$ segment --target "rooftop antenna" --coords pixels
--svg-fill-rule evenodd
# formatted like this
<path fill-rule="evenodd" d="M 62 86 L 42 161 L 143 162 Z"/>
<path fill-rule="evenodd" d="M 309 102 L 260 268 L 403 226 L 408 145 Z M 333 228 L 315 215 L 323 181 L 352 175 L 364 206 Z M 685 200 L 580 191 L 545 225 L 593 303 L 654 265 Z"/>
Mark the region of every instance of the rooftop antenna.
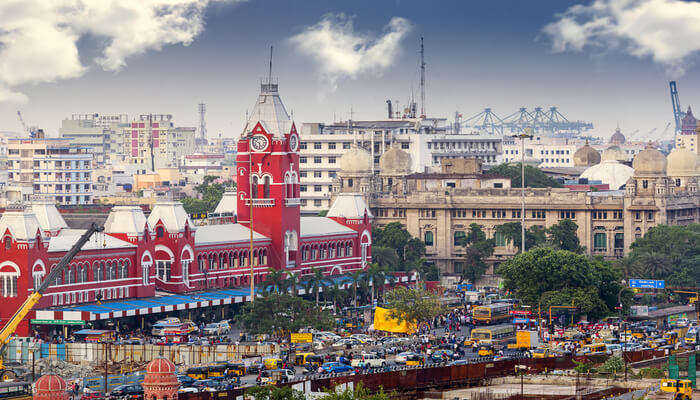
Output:
<path fill-rule="evenodd" d="M 269 67 L 268 82 L 270 85 L 272 82 L 272 67 L 273 51 L 273 47 L 271 44 L 270 49 Z"/>
<path fill-rule="evenodd" d="M 420 69 L 420 78 L 421 100 L 421 118 L 425 118 L 426 115 L 425 110 L 425 67 L 426 65 L 424 59 L 424 49 L 423 38 L 421 35 L 420 42 L 420 56 L 421 60 Z"/>

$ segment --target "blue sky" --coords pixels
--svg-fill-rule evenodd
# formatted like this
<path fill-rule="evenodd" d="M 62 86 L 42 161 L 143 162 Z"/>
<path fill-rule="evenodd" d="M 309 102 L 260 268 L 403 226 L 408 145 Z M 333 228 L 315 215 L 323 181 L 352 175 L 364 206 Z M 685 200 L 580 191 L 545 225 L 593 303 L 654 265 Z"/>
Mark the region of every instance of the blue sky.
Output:
<path fill-rule="evenodd" d="M 7 95 L 0 103 L 0 130 L 20 130 L 15 111 L 21 109 L 27 121 L 55 134 L 63 117 L 82 112 L 172 113 L 179 125 L 196 125 L 196 105 L 201 99 L 207 103 L 209 133 L 233 137 L 241 132 L 246 111 L 254 103 L 259 79 L 265 75 L 270 44 L 275 46 L 273 74 L 279 78 L 283 100 L 298 122 L 331 122 L 333 117 L 346 119 L 352 106 L 355 118 L 384 118 L 386 98 L 406 104 L 412 90 L 418 94 L 418 45 L 421 34 L 425 37 L 427 70 L 427 114 L 452 118 L 456 109 L 468 116 L 490 106 L 503 117 L 521 106 L 558 106 L 567 117 L 594 122 L 594 134 L 607 138 L 618 123 L 626 133 L 639 129 L 639 139 L 654 127 L 661 131 L 672 118 L 667 80 L 677 77 L 682 105 L 694 104 L 700 84 L 694 47 L 630 39 L 645 36 L 649 26 L 669 25 L 680 42 L 700 42 L 700 35 L 693 29 L 678 29 L 678 9 L 688 23 L 700 18 L 700 9 L 681 9 L 698 3 L 675 0 L 641 0 L 654 15 L 636 22 L 640 30 L 625 31 L 623 26 L 602 29 L 595 22 L 597 17 L 630 18 L 606 0 L 576 2 L 559 0 L 517 1 L 405 1 L 252 0 L 244 2 L 217 0 L 178 0 L 201 12 L 199 25 L 184 27 L 185 33 L 162 26 L 139 26 L 143 20 L 133 20 L 135 34 L 119 32 L 116 22 L 113 29 L 90 25 L 96 13 L 109 21 L 130 21 L 103 4 L 119 0 L 97 0 L 88 20 L 37 6 L 23 11 L 0 7 L 0 31 L 25 29 L 23 23 L 34 18 L 73 25 L 77 58 L 69 64 L 71 47 L 61 32 L 39 32 L 48 49 L 29 41 L 29 55 L 20 54 L 0 64 L 0 100 L 4 83 Z M 342 35 L 336 40 L 364 44 L 366 53 L 341 54 L 316 52 L 328 35 Z M 0 42 L 10 49 L 7 39 L 0 35 Z M 570 8 L 579 3 L 591 9 Z M 37 67 L 24 72 L 28 63 Z M 186 9 L 190 20 L 193 8 Z M 383 45 L 371 48 L 384 38 Z M 617 0 L 617 5 L 633 0 Z"/>

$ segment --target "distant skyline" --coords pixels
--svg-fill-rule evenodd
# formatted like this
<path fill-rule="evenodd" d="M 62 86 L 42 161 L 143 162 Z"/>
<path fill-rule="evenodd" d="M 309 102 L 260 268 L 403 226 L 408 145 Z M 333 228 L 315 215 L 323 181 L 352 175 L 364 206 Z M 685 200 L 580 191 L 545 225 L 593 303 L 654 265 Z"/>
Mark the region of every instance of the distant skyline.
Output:
<path fill-rule="evenodd" d="M 672 119 L 668 80 L 677 79 L 682 107 L 700 105 L 700 78 L 696 57 L 700 46 L 700 2 L 673 0 L 517 1 L 372 1 L 306 0 L 298 3 L 279 0 L 70 0 L 6 0 L 0 3 L 0 131 L 21 131 L 16 112 L 20 109 L 26 122 L 56 136 L 61 120 L 75 113 L 171 113 L 179 126 L 197 126 L 197 102 L 207 102 L 207 124 L 210 137 L 237 137 L 243 128 L 246 111 L 254 105 L 261 78 L 267 75 L 269 46 L 274 45 L 273 74 L 279 80 L 281 97 L 297 123 L 347 119 L 352 107 L 354 119 L 385 118 L 387 98 L 406 106 L 412 92 L 418 99 L 418 51 L 420 35 L 425 37 L 427 72 L 426 108 L 428 116 L 452 119 L 456 110 L 468 117 L 490 107 L 503 117 L 523 106 L 528 108 L 557 106 L 569 119 L 593 122 L 593 135 L 609 138 L 618 124 L 626 135 L 638 130 L 637 140 L 656 127 L 658 135 Z M 673 125 L 664 139 L 673 138 Z"/>

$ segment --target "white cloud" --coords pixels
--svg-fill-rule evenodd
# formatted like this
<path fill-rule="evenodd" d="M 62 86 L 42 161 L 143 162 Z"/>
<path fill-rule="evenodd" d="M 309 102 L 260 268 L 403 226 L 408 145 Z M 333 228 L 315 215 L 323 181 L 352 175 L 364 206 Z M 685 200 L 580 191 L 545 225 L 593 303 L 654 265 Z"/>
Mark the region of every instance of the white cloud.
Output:
<path fill-rule="evenodd" d="M 381 73 L 394 63 L 400 51 L 400 44 L 402 40 L 411 29 L 411 23 L 404 18 L 396 17 L 391 19 L 382 36 L 376 38 L 369 35 L 355 32 L 351 18 L 339 13 L 338 15 L 325 15 L 321 21 L 289 39 L 301 52 L 315 59 L 324 77 L 334 86 L 339 78 L 344 77 L 354 78 L 363 73 Z"/>
<path fill-rule="evenodd" d="M 648 58 L 666 67 L 671 74 L 682 74 L 693 56 L 700 50 L 700 3 L 694 1 L 672 0 L 596 0 L 589 5 L 575 5 L 556 17 L 555 21 L 545 26 L 542 31 L 552 39 L 552 49 L 559 52 L 568 50 L 583 51 L 591 48 L 604 50 L 621 51 L 639 58 Z"/>
<path fill-rule="evenodd" d="M 82 63 L 96 63 L 105 70 L 118 71 L 125 67 L 127 58 L 152 50 L 160 50 L 163 46 L 177 44 L 189 45 L 204 29 L 203 11 L 211 2 L 235 0 L 1 0 L 0 5 L 0 101 L 16 101 L 26 99 L 24 95 L 13 90 L 16 86 L 75 78 L 84 74 L 90 66 Z M 81 59 L 78 43 L 80 38 L 91 37 L 98 43 L 100 55 L 92 60 Z"/>

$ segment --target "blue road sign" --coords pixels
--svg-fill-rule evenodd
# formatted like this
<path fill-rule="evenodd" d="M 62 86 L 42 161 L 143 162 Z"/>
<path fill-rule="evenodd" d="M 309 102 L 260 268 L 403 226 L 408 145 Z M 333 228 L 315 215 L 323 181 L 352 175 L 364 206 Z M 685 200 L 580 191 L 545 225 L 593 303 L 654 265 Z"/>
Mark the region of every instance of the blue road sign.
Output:
<path fill-rule="evenodd" d="M 629 284 L 629 288 L 635 288 L 658 289 L 665 289 L 665 281 L 663 280 L 636 279 L 630 279 Z"/>

